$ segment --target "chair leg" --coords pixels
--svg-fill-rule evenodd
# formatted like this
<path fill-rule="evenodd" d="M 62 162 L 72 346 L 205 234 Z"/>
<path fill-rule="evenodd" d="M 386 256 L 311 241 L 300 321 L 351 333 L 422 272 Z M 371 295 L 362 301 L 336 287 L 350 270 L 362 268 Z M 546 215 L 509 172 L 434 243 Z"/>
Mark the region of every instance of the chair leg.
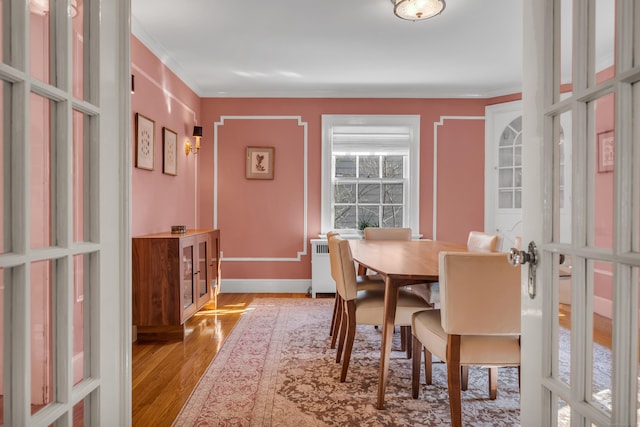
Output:
<path fill-rule="evenodd" d="M 519 392 L 521 389 L 521 367 L 519 366 L 517 367 L 518 373 L 518 382 Z"/>
<path fill-rule="evenodd" d="M 428 386 L 432 384 L 432 353 L 428 351 L 425 346 L 424 353 L 425 361 L 424 359 L 425 373 L 425 382 Z"/>
<path fill-rule="evenodd" d="M 346 302 L 346 312 L 344 315 L 347 320 L 347 330 L 346 341 L 344 351 L 344 355 L 342 363 L 342 368 L 341 373 L 340 382 L 345 382 L 347 374 L 354 341 L 356 328 L 355 303 L 354 299 Z"/>
<path fill-rule="evenodd" d="M 412 376 L 412 395 L 413 399 L 417 399 L 419 395 L 420 375 L 420 365 L 421 359 L 422 345 L 416 336 L 412 336 Z"/>
<path fill-rule="evenodd" d="M 461 366 L 461 390 L 466 391 L 468 388 L 468 377 L 469 367 L 467 366 Z"/>
<path fill-rule="evenodd" d="M 469 389 L 469 367 L 467 366 L 461 366 L 460 369 L 460 388 L 466 392 L 468 387 Z"/>
<path fill-rule="evenodd" d="M 331 323 L 330 325 L 329 336 L 333 336 L 336 320 L 337 313 L 338 311 L 339 303 L 338 298 L 339 300 L 339 296 L 336 292 L 336 295 L 334 301 L 334 306 L 333 310 Z"/>
<path fill-rule="evenodd" d="M 411 326 L 401 326 L 401 339 L 403 343 L 401 350 L 406 352 L 407 359 L 411 359 L 412 355 L 412 339 Z"/>
<path fill-rule="evenodd" d="M 339 333 L 338 346 L 336 354 L 336 363 L 340 363 L 344 347 L 347 330 L 347 326 L 348 320 L 347 314 L 345 313 L 346 307 L 346 302 L 343 300 L 341 300 L 342 312 L 341 317 L 340 328 Z"/>
<path fill-rule="evenodd" d="M 330 348 L 335 350 L 336 346 L 336 342 L 341 328 L 342 316 L 344 308 L 343 307 L 343 301 L 342 297 L 338 294 L 336 294 L 335 313 L 335 322 L 333 323 L 333 327 L 331 344 Z"/>
<path fill-rule="evenodd" d="M 489 395 L 491 400 L 495 400 L 497 397 L 497 390 L 498 372 L 498 368 L 496 367 L 490 367 L 489 370 Z"/>
<path fill-rule="evenodd" d="M 461 383 L 460 348 L 460 335 L 448 335 L 446 363 L 447 363 L 448 387 L 450 406 L 450 412 L 452 427 L 462 427 L 461 400 L 461 392 L 460 387 Z"/>

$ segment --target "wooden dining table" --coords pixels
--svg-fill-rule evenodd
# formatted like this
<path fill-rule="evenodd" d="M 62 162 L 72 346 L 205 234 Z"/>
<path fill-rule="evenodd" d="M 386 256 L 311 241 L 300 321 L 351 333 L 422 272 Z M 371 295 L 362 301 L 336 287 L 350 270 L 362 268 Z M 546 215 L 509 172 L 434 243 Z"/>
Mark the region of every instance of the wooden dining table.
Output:
<path fill-rule="evenodd" d="M 385 283 L 385 295 L 382 332 L 382 338 L 377 403 L 377 409 L 384 409 L 384 397 L 388 374 L 399 287 L 408 285 L 429 282 L 437 282 L 439 278 L 439 253 L 443 251 L 453 251 L 464 252 L 468 250 L 466 244 L 427 240 L 396 241 L 374 240 L 349 240 L 354 260 L 359 264 L 359 268 L 372 270 L 383 276 Z"/>

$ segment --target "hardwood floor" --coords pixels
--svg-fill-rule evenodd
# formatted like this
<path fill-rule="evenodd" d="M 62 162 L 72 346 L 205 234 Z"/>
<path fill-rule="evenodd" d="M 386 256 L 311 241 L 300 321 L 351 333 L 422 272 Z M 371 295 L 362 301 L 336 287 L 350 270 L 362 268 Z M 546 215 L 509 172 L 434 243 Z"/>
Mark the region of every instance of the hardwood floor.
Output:
<path fill-rule="evenodd" d="M 152 426 L 156 427 L 170 426 L 211 361 L 218 351 L 248 305 L 257 297 L 308 298 L 305 294 L 223 294 L 218 295 L 217 310 L 212 302 L 207 305 L 186 322 L 187 335 L 183 341 L 161 342 L 137 342 L 132 344 L 132 408 L 133 416 L 132 425 L 141 427 Z"/>

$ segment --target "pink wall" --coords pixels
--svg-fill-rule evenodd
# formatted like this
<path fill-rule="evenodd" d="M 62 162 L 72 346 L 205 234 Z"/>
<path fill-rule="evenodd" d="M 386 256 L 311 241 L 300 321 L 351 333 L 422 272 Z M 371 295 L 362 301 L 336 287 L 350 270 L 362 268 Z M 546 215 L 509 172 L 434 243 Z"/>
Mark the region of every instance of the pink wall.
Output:
<path fill-rule="evenodd" d="M 131 42 L 132 73 L 135 77 L 135 93 L 131 95 L 132 127 L 132 160 L 135 160 L 135 114 L 139 113 L 155 121 L 154 171 L 132 167 L 132 232 L 134 236 L 163 231 L 169 231 L 171 225 L 185 225 L 189 228 L 196 228 L 196 211 L 197 207 L 196 190 L 197 186 L 196 175 L 200 155 L 185 155 L 184 147 L 187 137 L 193 143 L 193 126 L 200 123 L 200 98 L 140 42 L 132 35 Z M 177 176 L 163 174 L 163 145 L 162 132 L 164 126 L 178 133 Z"/>
<path fill-rule="evenodd" d="M 464 211 L 458 216 L 440 215 L 438 222 L 438 238 L 442 234 L 462 243 L 471 229 L 482 229 L 484 221 L 484 119 L 485 100 L 435 99 L 249 99 L 210 98 L 202 100 L 203 147 L 200 154 L 199 185 L 199 227 L 213 227 L 214 205 L 214 124 L 218 123 L 218 226 L 221 230 L 224 258 L 289 258 L 304 250 L 304 219 L 302 213 L 304 195 L 302 186 L 304 178 L 303 128 L 297 118 L 308 127 L 308 196 L 307 239 L 316 238 L 320 232 L 321 186 L 321 114 L 417 114 L 421 116 L 420 232 L 428 239 L 433 236 L 433 161 L 435 124 L 442 122 L 438 127 L 438 210 L 444 212 L 454 209 Z M 275 278 L 310 279 L 310 255 L 305 255 L 300 262 L 223 262 L 224 278 Z M 244 158 L 245 146 L 275 146 L 275 176 L 273 181 L 246 180 L 244 176 Z M 222 116 L 246 116 L 246 118 L 227 118 L 221 123 Z M 251 116 L 270 116 L 256 121 Z M 285 120 L 274 116 L 289 116 L 293 118 Z M 452 117 L 442 121 L 443 116 Z"/>

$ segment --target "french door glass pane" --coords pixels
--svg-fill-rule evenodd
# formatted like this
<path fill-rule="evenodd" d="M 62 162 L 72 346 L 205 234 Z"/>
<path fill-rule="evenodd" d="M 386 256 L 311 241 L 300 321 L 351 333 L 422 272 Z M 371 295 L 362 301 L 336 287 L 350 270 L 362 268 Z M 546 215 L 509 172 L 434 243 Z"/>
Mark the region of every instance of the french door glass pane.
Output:
<path fill-rule="evenodd" d="M 53 340 L 53 309 L 52 305 L 53 283 L 53 265 L 51 260 L 35 262 L 31 264 L 31 287 L 30 291 L 31 321 L 31 414 L 35 413 L 54 400 L 53 373 L 54 361 Z"/>
<path fill-rule="evenodd" d="M 84 115 L 75 109 L 72 114 L 73 132 L 73 165 L 72 169 L 73 189 L 73 238 L 74 242 L 86 241 L 85 230 L 85 188 L 86 188 L 84 167 L 85 163 L 84 119 Z"/>
<path fill-rule="evenodd" d="M 85 343 L 85 331 L 86 327 L 85 322 L 85 302 L 86 288 L 89 282 L 88 266 L 89 266 L 89 255 L 75 255 L 73 258 L 73 276 L 74 286 L 73 309 L 73 384 L 76 385 L 85 378 L 84 373 L 89 370 L 85 365 L 85 351 L 88 343 Z"/>
<path fill-rule="evenodd" d="M 52 243 L 52 172 L 51 168 L 52 164 L 50 121 L 51 104 L 49 100 L 32 93 L 30 99 L 31 120 L 30 125 L 30 150 L 29 154 L 30 168 L 30 226 L 31 248 L 37 248 L 49 247 Z"/>
<path fill-rule="evenodd" d="M 557 354 L 558 367 L 557 378 L 567 384 L 570 384 L 571 352 L 572 329 L 571 322 L 571 317 L 572 313 L 571 306 L 571 295 L 572 281 L 571 277 L 566 270 L 561 269 L 559 274 L 557 290 L 559 306 L 558 307 L 558 333 L 557 337 L 558 343 L 558 356 Z"/>
<path fill-rule="evenodd" d="M 499 172 L 499 184 L 500 188 L 511 187 L 515 186 L 514 185 L 513 174 L 513 169 L 510 168 L 506 169 L 500 169 Z"/>
<path fill-rule="evenodd" d="M 614 62 L 615 40 L 615 16 L 616 0 L 595 0 L 595 15 L 596 19 L 595 26 L 595 54 L 593 57 L 595 61 L 596 81 L 599 82 L 607 80 L 613 77 L 615 73 L 612 69 Z"/>
<path fill-rule="evenodd" d="M 615 167 L 613 154 L 614 150 L 614 94 L 609 94 L 588 104 L 589 112 L 595 122 L 591 128 L 594 133 L 591 140 L 594 141 L 591 151 L 595 164 L 593 182 L 594 186 L 590 202 L 594 212 L 593 225 L 593 243 L 596 247 L 605 248 L 612 248 L 613 239 L 614 179 L 614 171 Z"/>
<path fill-rule="evenodd" d="M 500 190 L 499 193 L 499 208 L 513 208 L 513 192 L 510 190 Z"/>
<path fill-rule="evenodd" d="M 593 275 L 592 315 L 593 327 L 592 358 L 593 362 L 592 373 L 592 400 L 594 404 L 608 414 L 611 414 L 611 395 L 612 385 L 611 380 L 613 372 L 612 365 L 612 352 L 611 348 L 612 324 L 610 313 L 605 313 L 606 307 L 602 302 L 613 301 L 613 265 L 607 262 L 595 261 L 589 261 L 593 268 L 588 269 Z"/>
<path fill-rule="evenodd" d="M 84 31 L 84 19 L 82 11 L 84 7 L 84 2 L 78 2 L 78 13 L 72 20 L 72 25 L 73 29 L 72 34 L 72 92 L 74 97 L 80 99 L 84 99 L 84 61 L 85 61 L 83 37 Z"/>
<path fill-rule="evenodd" d="M 569 137 L 572 124 L 572 113 L 569 111 L 563 113 L 559 116 L 555 131 L 556 147 L 554 162 L 558 172 L 558 178 L 555 184 L 555 188 L 557 192 L 557 203 L 555 206 L 556 211 L 555 215 L 559 218 L 558 225 L 559 242 L 570 244 L 572 240 L 571 218 L 572 208 L 572 190 L 571 186 L 572 178 L 572 142 Z"/>
<path fill-rule="evenodd" d="M 569 85 L 572 83 L 572 48 L 573 40 L 572 36 L 573 28 L 573 0 L 561 0 L 561 12 L 560 43 L 561 56 L 560 63 L 560 86 L 565 85 L 562 89 L 566 91 L 567 89 L 571 90 Z M 557 87 L 557 91 L 560 92 L 561 88 Z"/>
<path fill-rule="evenodd" d="M 566 401 L 558 397 L 557 404 L 557 423 L 558 427 L 569 427 L 571 424 L 571 408 Z"/>
<path fill-rule="evenodd" d="M 50 6 L 49 0 L 29 0 L 30 20 L 29 24 L 30 34 L 30 72 L 32 76 L 46 83 L 50 83 L 50 38 L 49 34 L 51 21 Z"/>

